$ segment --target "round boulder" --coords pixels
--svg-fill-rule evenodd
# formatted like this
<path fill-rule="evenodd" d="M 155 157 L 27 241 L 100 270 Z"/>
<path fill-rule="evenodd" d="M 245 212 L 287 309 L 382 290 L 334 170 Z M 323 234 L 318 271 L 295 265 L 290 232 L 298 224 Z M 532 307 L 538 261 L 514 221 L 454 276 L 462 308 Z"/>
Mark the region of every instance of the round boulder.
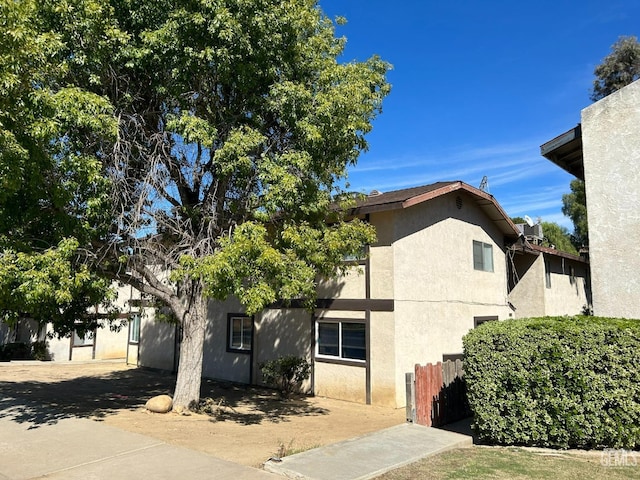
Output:
<path fill-rule="evenodd" d="M 170 412 L 173 406 L 172 399 L 169 395 L 160 395 L 152 398 L 147 401 L 145 405 L 145 408 L 150 411 L 156 413 L 165 413 Z"/>

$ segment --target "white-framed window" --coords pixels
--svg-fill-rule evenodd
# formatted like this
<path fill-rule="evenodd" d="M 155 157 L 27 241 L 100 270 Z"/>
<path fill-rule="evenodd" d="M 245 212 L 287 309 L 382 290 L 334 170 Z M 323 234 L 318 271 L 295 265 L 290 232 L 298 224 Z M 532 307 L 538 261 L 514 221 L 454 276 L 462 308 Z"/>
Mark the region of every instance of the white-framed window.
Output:
<path fill-rule="evenodd" d="M 494 272 L 493 262 L 493 258 L 492 245 L 490 244 L 473 240 L 473 255 L 474 269 L 477 270 L 489 272 Z"/>
<path fill-rule="evenodd" d="M 228 338 L 227 351 L 233 351 L 247 353 L 251 352 L 252 346 L 253 320 L 248 316 L 240 314 L 228 314 Z"/>
<path fill-rule="evenodd" d="M 139 343 L 140 335 L 140 322 L 141 318 L 139 313 L 133 313 L 130 318 L 129 323 L 129 343 Z"/>
<path fill-rule="evenodd" d="M 82 335 L 76 330 L 74 330 L 73 337 L 73 347 L 86 346 L 93 346 L 94 342 L 94 332 L 86 332 Z"/>
<path fill-rule="evenodd" d="M 352 361 L 366 361 L 366 325 L 363 321 L 323 319 L 316 322 L 316 356 L 322 358 L 338 359 Z"/>

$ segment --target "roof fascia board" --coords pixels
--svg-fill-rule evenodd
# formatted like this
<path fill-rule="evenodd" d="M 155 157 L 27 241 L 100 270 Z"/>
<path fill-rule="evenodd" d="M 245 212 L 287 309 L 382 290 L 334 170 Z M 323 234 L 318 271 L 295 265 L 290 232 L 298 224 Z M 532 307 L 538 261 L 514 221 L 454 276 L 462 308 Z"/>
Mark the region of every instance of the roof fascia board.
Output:
<path fill-rule="evenodd" d="M 497 211 L 501 218 L 492 218 L 489 216 L 492 221 L 497 222 L 506 221 L 509 231 L 505 231 L 506 234 L 512 234 L 516 237 L 520 237 L 520 232 L 512 221 L 493 196 L 483 191 L 470 186 L 460 181 L 440 188 L 411 198 L 402 203 L 402 208 L 406 208 L 438 197 L 458 190 L 462 190 L 479 199 L 483 199 Z"/>

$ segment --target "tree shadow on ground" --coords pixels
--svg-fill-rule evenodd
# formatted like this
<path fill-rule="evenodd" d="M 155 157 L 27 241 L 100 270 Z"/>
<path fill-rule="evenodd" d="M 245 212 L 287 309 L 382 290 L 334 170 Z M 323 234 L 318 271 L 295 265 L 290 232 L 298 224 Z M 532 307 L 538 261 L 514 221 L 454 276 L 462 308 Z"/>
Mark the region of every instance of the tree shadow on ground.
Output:
<path fill-rule="evenodd" d="M 100 375 L 84 376 L 51 382 L 37 381 L 0 382 L 0 418 L 7 418 L 18 423 L 28 423 L 30 429 L 53 424 L 68 418 L 88 418 L 99 421 L 122 410 L 140 410 L 149 398 L 163 394 L 172 395 L 176 375 L 142 368 L 133 368 Z M 274 390 L 207 380 L 203 380 L 201 394 L 203 399 L 211 399 L 209 403 L 213 408 L 202 410 L 214 421 L 230 421 L 245 425 L 259 424 L 263 422 L 286 422 L 290 416 L 326 415 L 328 410 L 316 407 L 305 397 L 282 399 Z"/>

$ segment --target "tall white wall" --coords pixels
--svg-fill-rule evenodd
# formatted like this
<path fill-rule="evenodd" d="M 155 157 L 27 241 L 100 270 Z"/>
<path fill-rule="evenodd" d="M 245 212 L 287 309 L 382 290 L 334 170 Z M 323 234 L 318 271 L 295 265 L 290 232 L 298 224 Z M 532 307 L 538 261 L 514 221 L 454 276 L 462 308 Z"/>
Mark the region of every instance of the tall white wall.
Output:
<path fill-rule="evenodd" d="M 582 134 L 586 193 L 588 212 L 590 261 L 591 265 L 594 314 L 601 316 L 640 318 L 640 82 L 639 80 L 582 110 Z"/>

